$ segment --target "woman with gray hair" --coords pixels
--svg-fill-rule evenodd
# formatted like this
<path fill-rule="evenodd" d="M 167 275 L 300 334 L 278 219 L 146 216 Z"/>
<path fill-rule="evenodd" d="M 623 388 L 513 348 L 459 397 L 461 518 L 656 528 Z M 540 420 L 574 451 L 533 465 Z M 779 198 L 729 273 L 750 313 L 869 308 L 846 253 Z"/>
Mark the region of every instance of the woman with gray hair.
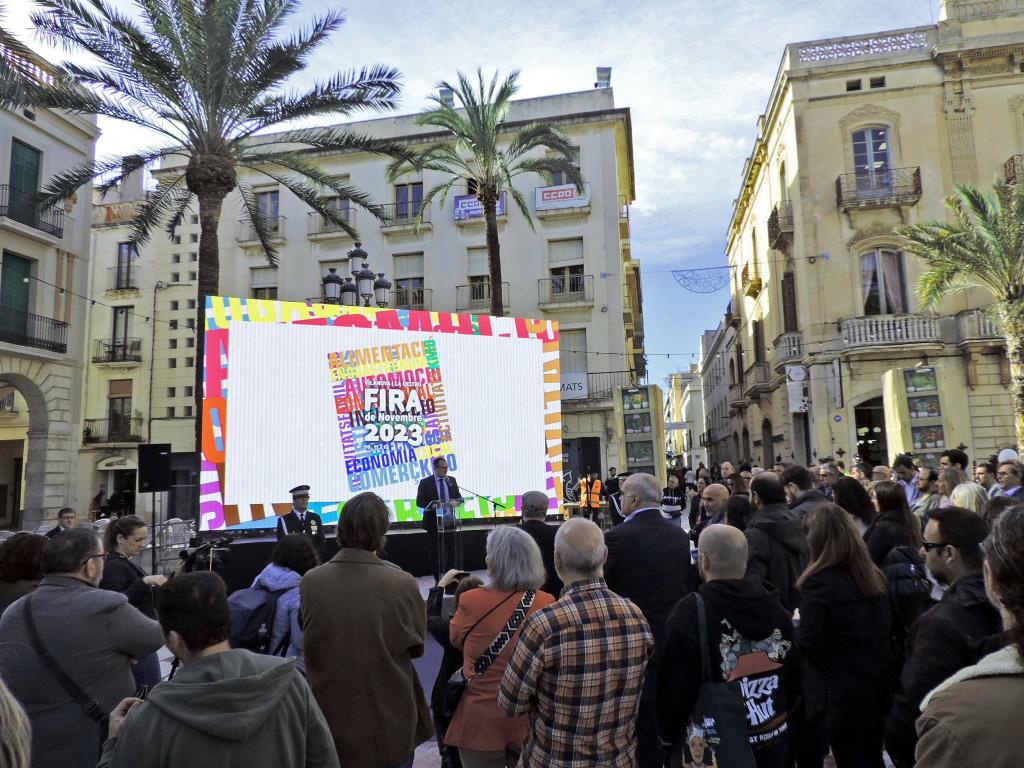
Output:
<path fill-rule="evenodd" d="M 464 768 L 498 768 L 515 765 L 516 760 L 508 752 L 518 753 L 525 739 L 528 725 L 526 715 L 510 719 L 497 706 L 497 692 L 525 616 L 553 603 L 555 598 L 546 592 L 537 591 L 547 577 L 538 545 L 524 530 L 508 525 L 500 525 L 489 533 L 486 544 L 487 586 L 463 593 L 450 625 L 451 643 L 464 652 L 463 674 L 469 683 L 447 730 L 446 745 L 458 747 Z"/>
<path fill-rule="evenodd" d="M 952 506 L 968 509 L 981 516 L 989 500 L 988 494 L 982 486 L 973 482 L 965 482 L 955 486 L 950 496 Z"/>

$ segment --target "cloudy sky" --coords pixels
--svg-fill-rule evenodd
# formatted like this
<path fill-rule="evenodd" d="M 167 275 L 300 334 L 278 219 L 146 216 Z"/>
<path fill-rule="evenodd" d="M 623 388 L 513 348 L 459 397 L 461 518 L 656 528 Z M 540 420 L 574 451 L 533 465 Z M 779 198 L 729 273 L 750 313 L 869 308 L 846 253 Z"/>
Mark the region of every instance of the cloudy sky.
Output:
<path fill-rule="evenodd" d="M 606 0 L 534 0 L 456 4 L 425 0 L 390 0 L 386 3 L 358 0 L 347 4 L 348 22 L 313 60 L 313 74 L 380 62 L 398 67 L 403 74 L 402 113 L 419 111 L 438 80 L 453 78 L 457 70 L 521 68 L 521 96 L 528 97 L 583 90 L 593 86 L 595 65 L 611 65 L 616 104 L 632 109 L 637 188 L 632 217 L 633 256 L 642 262 L 646 340 L 653 383 L 696 360 L 701 330 L 715 327 L 729 299 L 726 289 L 706 296 L 688 293 L 673 281 L 670 269 L 722 266 L 725 234 L 743 163 L 753 144 L 757 117 L 764 110 L 785 43 L 930 24 L 938 17 L 940 0 L 734 0 L 730 3 L 689 0 L 636 0 L 613 3 Z M 147 144 L 147 136 L 107 121 L 98 153 Z M 9 22 L 25 40 L 36 43 L 28 23 L 27 0 L 7 2 Z M 293 23 L 298 24 L 337 2 L 306 0 Z M 128 9 L 130 0 L 108 0 L 112 5 Z M 58 60 L 61 55 L 37 46 Z M 670 359 L 654 353 L 673 353 Z"/>

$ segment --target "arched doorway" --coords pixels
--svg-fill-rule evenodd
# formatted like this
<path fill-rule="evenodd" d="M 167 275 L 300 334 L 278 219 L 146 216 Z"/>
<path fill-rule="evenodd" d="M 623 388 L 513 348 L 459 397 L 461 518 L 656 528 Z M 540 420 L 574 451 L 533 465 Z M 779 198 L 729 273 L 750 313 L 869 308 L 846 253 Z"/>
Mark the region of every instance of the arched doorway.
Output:
<path fill-rule="evenodd" d="M 882 397 L 880 396 L 865 401 L 854 407 L 857 442 L 856 451 L 862 461 L 866 462 L 873 466 L 888 464 L 888 449 L 885 428 L 885 422 Z"/>
<path fill-rule="evenodd" d="M 762 435 L 763 461 L 762 467 L 769 470 L 773 467 L 775 461 L 773 452 L 774 448 L 772 422 L 766 417 L 762 423 Z"/>
<path fill-rule="evenodd" d="M 72 380 L 69 369 L 21 357 L 0 356 L 0 387 L 15 389 L 24 400 L 28 410 L 27 447 L 22 458 L 22 512 L 14 527 L 32 531 L 44 521 L 55 517 L 58 509 L 72 502 L 71 489 L 76 464 L 72 441 L 78 434 L 71 421 L 71 402 Z"/>
<path fill-rule="evenodd" d="M 740 456 L 737 458 L 741 464 L 749 461 L 751 457 L 750 436 L 749 431 L 745 425 L 742 431 L 742 443 Z"/>

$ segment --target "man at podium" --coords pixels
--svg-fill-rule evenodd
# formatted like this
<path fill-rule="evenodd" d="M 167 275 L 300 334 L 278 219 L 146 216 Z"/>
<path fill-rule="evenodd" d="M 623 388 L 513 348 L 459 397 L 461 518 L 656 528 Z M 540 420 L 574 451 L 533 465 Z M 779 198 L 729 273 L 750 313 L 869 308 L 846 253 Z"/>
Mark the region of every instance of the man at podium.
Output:
<path fill-rule="evenodd" d="M 457 505 L 461 502 L 461 494 L 456 479 L 448 474 L 448 466 L 444 457 L 435 457 L 432 462 L 433 473 L 420 481 L 417 493 L 416 504 L 423 512 L 422 526 L 428 535 L 428 557 L 436 580 L 440 579 L 440 574 L 452 567 L 447 563 L 439 563 L 437 547 L 438 525 L 437 519 L 439 512 L 437 508 L 439 504 L 450 502 Z M 452 552 L 446 552 L 446 560 L 452 560 L 454 553 L 454 547 Z M 440 512 L 442 517 L 448 513 L 442 508 Z"/>

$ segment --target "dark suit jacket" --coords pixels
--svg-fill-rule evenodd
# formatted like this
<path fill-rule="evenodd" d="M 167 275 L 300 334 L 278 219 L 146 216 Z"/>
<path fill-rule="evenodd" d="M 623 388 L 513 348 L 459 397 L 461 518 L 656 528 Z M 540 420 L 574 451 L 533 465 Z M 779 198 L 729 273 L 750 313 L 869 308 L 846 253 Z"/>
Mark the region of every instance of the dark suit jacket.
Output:
<path fill-rule="evenodd" d="M 423 509 L 432 502 L 439 501 L 435 479 L 435 475 L 431 474 L 421 479 L 418 488 L 416 502 L 417 506 L 424 510 L 423 514 L 422 527 L 430 533 L 437 533 L 436 511 L 432 509 L 428 510 Z M 450 475 L 446 475 L 445 480 L 448 486 L 448 496 L 451 501 L 462 497 L 456 479 Z"/>
<path fill-rule="evenodd" d="M 116 553 L 107 553 L 105 560 L 103 573 L 99 588 L 123 593 L 128 598 L 128 602 L 149 618 L 155 620 L 157 616 L 155 610 L 153 589 L 143 581 L 146 574 L 130 560 Z"/>
<path fill-rule="evenodd" d="M 45 533 L 45 537 L 49 539 L 53 539 L 53 538 L 62 531 L 59 525 L 58 525 L 53 528 Z"/>
<path fill-rule="evenodd" d="M 617 526 L 605 535 L 608 555 L 604 571 L 607 584 L 614 592 L 636 604 L 647 620 L 656 639 L 660 639 L 662 631 L 674 606 L 688 592 L 688 577 L 690 562 L 690 541 L 679 525 L 663 518 L 659 508 L 650 508 L 637 513 L 635 517 Z"/>
<path fill-rule="evenodd" d="M 541 520 L 531 519 L 522 521 L 521 527 L 536 541 L 540 549 L 547 574 L 547 578 L 541 589 L 557 598 L 561 593 L 563 585 L 555 570 L 554 563 L 554 543 L 557 527 L 549 525 Z"/>
<path fill-rule="evenodd" d="M 294 509 L 285 515 L 279 517 L 277 523 L 276 536 L 278 540 L 289 534 L 303 532 L 310 536 L 319 552 L 325 540 L 322 520 L 318 514 L 307 510 L 304 525 L 300 520 Z"/>

